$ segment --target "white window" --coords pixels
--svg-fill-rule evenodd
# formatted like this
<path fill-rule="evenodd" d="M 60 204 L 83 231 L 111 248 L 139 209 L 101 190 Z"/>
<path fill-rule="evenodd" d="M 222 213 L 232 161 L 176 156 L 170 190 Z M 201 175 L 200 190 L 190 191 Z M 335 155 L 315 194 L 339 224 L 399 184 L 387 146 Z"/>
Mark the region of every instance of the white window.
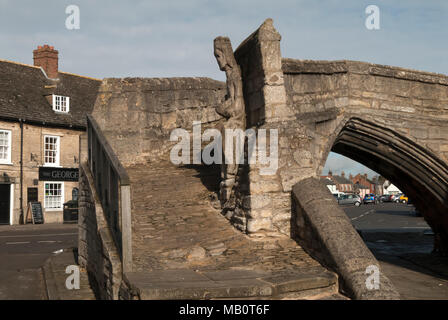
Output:
<path fill-rule="evenodd" d="M 59 166 L 60 142 L 60 137 L 56 136 L 46 136 L 48 135 L 44 136 L 44 165 L 47 166 Z"/>
<path fill-rule="evenodd" d="M 53 109 L 54 111 L 68 113 L 69 111 L 69 104 L 70 98 L 65 96 L 55 95 L 53 95 Z"/>
<path fill-rule="evenodd" d="M 7 130 L 0 130 L 0 164 L 10 164 L 11 162 L 11 131 Z"/>
<path fill-rule="evenodd" d="M 64 184 L 61 182 L 45 182 L 45 192 L 44 205 L 45 209 L 50 210 L 61 210 L 63 209 L 64 197 Z"/>

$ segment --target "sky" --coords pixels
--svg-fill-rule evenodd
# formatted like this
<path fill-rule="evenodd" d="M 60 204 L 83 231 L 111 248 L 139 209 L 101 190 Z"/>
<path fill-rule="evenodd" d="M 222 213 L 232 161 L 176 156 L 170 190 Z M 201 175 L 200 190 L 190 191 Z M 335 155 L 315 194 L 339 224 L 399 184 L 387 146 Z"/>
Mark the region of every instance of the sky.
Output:
<path fill-rule="evenodd" d="M 283 57 L 300 59 L 329 60 L 348 59 L 396 66 L 444 74 L 448 74 L 448 1 L 444 0 L 318 0 L 170 0 L 124 1 L 102 0 L 33 0 L 0 0 L 0 59 L 32 64 L 32 50 L 39 45 L 48 44 L 54 46 L 59 52 L 59 70 L 98 78 L 113 77 L 164 77 L 197 76 L 225 80 L 225 74 L 219 71 L 213 52 L 213 39 L 217 36 L 227 36 L 231 39 L 234 49 L 268 17 L 274 19 L 274 25 L 282 36 L 281 47 Z M 374 173 L 344 157 L 331 152 L 324 173 L 331 169 L 335 175 L 341 171 L 356 173 L 361 172 Z M 368 15 L 365 10 L 368 5 L 376 5 L 380 10 L 380 30 L 369 30 L 364 26 Z M 77 5 L 80 11 L 80 29 L 70 30 L 66 28 L 66 8 L 70 5 Z"/>

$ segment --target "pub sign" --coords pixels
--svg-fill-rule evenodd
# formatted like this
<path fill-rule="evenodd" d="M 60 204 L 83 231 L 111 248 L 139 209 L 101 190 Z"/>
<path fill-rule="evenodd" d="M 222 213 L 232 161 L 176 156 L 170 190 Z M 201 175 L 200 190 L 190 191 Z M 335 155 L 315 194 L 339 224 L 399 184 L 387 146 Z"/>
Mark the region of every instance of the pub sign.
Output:
<path fill-rule="evenodd" d="M 68 168 L 46 167 L 39 167 L 39 180 L 48 181 L 72 181 L 77 182 L 79 178 L 79 169 L 77 168 Z"/>

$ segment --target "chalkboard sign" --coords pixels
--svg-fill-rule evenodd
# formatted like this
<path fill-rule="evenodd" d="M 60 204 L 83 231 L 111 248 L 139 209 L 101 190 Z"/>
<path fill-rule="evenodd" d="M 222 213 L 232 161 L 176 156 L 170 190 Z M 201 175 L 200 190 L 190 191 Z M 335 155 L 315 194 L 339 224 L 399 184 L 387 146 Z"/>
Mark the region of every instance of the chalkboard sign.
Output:
<path fill-rule="evenodd" d="M 28 224 L 29 220 L 29 214 L 31 214 L 30 218 L 32 219 L 32 223 L 35 224 L 43 224 L 44 222 L 42 207 L 40 202 L 31 202 L 28 204 L 28 208 L 26 217 L 26 221 Z"/>

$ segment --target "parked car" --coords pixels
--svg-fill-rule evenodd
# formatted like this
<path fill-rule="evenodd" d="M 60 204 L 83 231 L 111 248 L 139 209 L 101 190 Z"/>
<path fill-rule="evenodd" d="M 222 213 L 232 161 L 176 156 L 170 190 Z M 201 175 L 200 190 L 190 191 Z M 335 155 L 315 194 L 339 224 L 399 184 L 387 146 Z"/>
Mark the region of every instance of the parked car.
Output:
<path fill-rule="evenodd" d="M 398 198 L 398 202 L 400 202 L 404 204 L 408 203 L 408 197 L 404 195 L 402 195 Z"/>
<path fill-rule="evenodd" d="M 392 199 L 390 200 L 393 202 L 394 202 L 398 203 L 399 201 L 399 199 L 403 194 L 400 193 L 398 194 L 393 195 Z"/>
<path fill-rule="evenodd" d="M 374 204 L 376 203 L 376 199 L 375 194 L 367 194 L 364 196 L 363 203 L 366 204 L 370 203 Z"/>
<path fill-rule="evenodd" d="M 352 205 L 359 206 L 362 204 L 362 200 L 360 196 L 355 194 L 344 194 L 346 195 L 341 195 L 338 199 L 338 203 L 342 205 L 343 204 L 348 204 Z"/>
<path fill-rule="evenodd" d="M 384 194 L 380 197 L 379 201 L 380 199 L 380 202 L 392 202 L 393 195 L 389 194 Z"/>

